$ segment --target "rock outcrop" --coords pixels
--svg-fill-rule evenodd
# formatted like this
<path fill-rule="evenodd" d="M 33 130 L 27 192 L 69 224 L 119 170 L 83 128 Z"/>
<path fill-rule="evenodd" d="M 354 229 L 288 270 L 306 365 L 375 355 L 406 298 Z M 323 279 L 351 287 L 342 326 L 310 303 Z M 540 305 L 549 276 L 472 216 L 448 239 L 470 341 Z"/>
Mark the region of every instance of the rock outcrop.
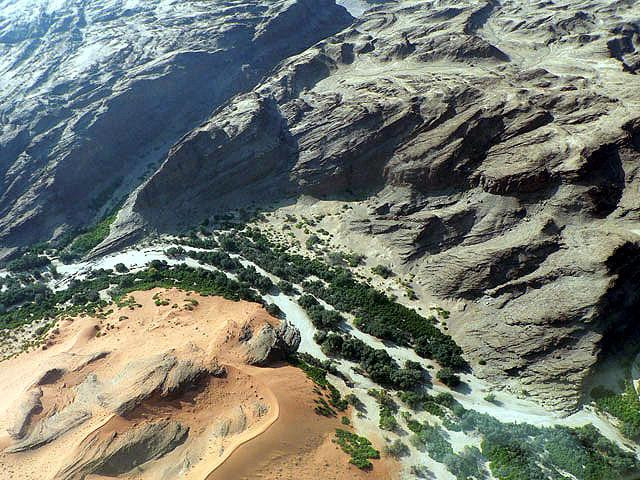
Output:
<path fill-rule="evenodd" d="M 244 339 L 246 351 L 246 362 L 253 365 L 264 365 L 287 358 L 290 354 L 295 353 L 300 345 L 301 339 L 300 333 L 295 326 L 285 320 L 281 322 L 278 326 L 274 327 L 269 324 L 265 324 L 258 332 Z"/>
<path fill-rule="evenodd" d="M 287 61 L 252 91 L 236 97 L 173 147 L 163 164 L 127 201 L 105 246 L 117 244 L 134 220 L 152 229 L 171 230 L 183 219 L 200 219 L 215 211 L 261 199 L 301 195 L 366 200 L 369 213 L 353 220 L 353 229 L 377 236 L 382 245 L 392 248 L 425 289 L 439 297 L 465 300 L 469 305 L 453 332 L 473 363 L 481 359 L 489 364 L 476 372 L 519 390 L 524 388 L 559 406 L 575 405 L 582 384 L 603 345 L 630 326 L 640 298 L 637 290 L 640 234 L 640 118 L 638 114 L 637 29 L 640 12 L 632 2 L 589 3 L 579 0 L 532 4 L 469 0 L 449 6 L 437 1 L 406 1 L 380 4 L 348 28 Z M 156 207 L 170 200 L 176 207 L 176 217 L 169 217 Z"/>

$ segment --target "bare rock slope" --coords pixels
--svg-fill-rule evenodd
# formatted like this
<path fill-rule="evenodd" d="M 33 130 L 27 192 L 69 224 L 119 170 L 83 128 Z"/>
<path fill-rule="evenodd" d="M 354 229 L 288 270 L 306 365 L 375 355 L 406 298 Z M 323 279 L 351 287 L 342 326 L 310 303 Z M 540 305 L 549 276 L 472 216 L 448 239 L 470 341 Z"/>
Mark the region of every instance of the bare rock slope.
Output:
<path fill-rule="evenodd" d="M 637 75 L 640 10 L 636 2 L 567 0 L 540 2 L 462 0 L 454 2 L 405 0 L 376 6 L 350 27 L 285 62 L 251 92 L 241 94 L 218 109 L 210 119 L 176 143 L 160 167 L 128 200 L 103 248 L 118 244 L 119 239 L 155 229 L 165 230 L 197 220 L 214 211 L 256 200 L 305 194 L 368 199 L 369 214 L 353 224 L 353 228 L 377 236 L 382 245 L 390 246 L 437 297 L 464 299 L 469 306 L 454 333 L 473 362 L 483 359 L 488 363 L 478 374 L 522 386 L 564 407 L 579 398 L 582 385 L 603 346 L 631 326 L 640 298 L 637 287 L 640 274 L 640 82 Z M 159 206 L 171 203 L 177 215 L 168 217 Z"/>
<path fill-rule="evenodd" d="M 0 255 L 16 247 L 49 239 L 99 220 L 148 175 L 178 139 L 207 118 L 216 107 L 237 93 L 250 89 L 281 60 L 346 27 L 352 20 L 347 11 L 330 0 L 278 0 L 264 1 L 92 0 L 79 2 L 70 0 L 0 0 Z"/>

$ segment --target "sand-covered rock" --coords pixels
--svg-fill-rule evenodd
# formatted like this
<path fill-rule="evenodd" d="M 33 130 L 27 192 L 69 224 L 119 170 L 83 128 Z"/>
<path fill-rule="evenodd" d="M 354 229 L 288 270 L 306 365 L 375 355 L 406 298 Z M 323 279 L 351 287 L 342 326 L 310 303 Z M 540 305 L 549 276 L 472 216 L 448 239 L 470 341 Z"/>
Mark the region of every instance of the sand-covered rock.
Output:
<path fill-rule="evenodd" d="M 46 350 L 38 350 L 0 363 L 0 388 L 7 393 L 0 401 L 0 471 L 12 472 L 18 478 L 81 480 L 91 474 L 109 477 L 145 479 L 203 479 L 238 446 L 262 432 L 278 418 L 279 408 L 275 395 L 254 375 L 262 369 L 249 364 L 269 365 L 268 374 L 277 375 L 276 361 L 295 351 L 301 336 L 293 326 L 272 317 L 258 304 L 229 301 L 213 297 L 199 297 L 195 307 L 177 308 L 156 304 L 154 295 L 161 295 L 172 305 L 184 299 L 185 292 L 157 290 L 135 293 L 139 308 L 115 307 L 101 318 L 83 317 L 59 325 L 59 332 Z M 247 337 L 255 340 L 257 356 L 247 360 Z M 92 332 L 102 321 L 101 336 L 86 336 L 87 325 Z"/>
<path fill-rule="evenodd" d="M 14 408 L 14 410 L 9 412 L 13 423 L 7 427 L 6 432 L 14 439 L 21 439 L 25 434 L 30 422 L 32 415 L 41 409 L 42 407 L 41 399 L 43 394 L 41 388 L 32 388 L 23 394 L 23 396 L 17 403 Z"/>
<path fill-rule="evenodd" d="M 54 477 L 61 480 L 84 480 L 88 474 L 97 474 L 112 477 L 129 472 L 139 465 L 158 458 L 170 452 L 186 440 L 188 429 L 179 423 L 167 420 L 139 425 L 122 433 L 113 432 L 107 435 L 96 434 L 85 440 L 79 449 L 73 463 L 67 466 Z"/>

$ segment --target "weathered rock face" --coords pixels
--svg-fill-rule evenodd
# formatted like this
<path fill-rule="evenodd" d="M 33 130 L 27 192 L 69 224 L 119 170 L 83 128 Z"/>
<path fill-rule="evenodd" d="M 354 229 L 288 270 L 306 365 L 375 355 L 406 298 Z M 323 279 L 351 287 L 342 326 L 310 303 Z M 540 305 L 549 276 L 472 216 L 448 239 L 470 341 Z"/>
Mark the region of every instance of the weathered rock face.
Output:
<path fill-rule="evenodd" d="M 58 473 L 55 478 L 62 480 L 83 480 L 89 474 L 95 474 L 109 476 L 115 476 L 132 471 L 136 467 L 144 463 L 158 458 L 170 452 L 185 441 L 188 434 L 188 429 L 179 423 L 169 420 L 162 420 L 158 422 L 143 424 L 121 433 L 113 432 L 107 435 L 94 434 L 84 442 L 73 463 Z"/>
<path fill-rule="evenodd" d="M 5 252 L 12 247 L 30 244 L 95 221 L 129 193 L 179 138 L 207 118 L 216 107 L 236 93 L 252 88 L 275 64 L 350 24 L 350 14 L 330 0 L 299 0 L 247 1 L 236 3 L 165 0 L 143 1 L 55 1 L 1 0 L 0 7 L 0 247 Z"/>
<path fill-rule="evenodd" d="M 251 92 L 237 96 L 172 148 L 162 166 L 129 198 L 105 247 L 145 227 L 164 229 L 243 202 L 294 195 L 340 196 L 353 191 L 368 199 L 370 213 L 352 227 L 378 236 L 383 245 L 392 247 L 428 290 L 443 298 L 461 298 L 469 303 L 462 320 L 452 330 L 472 361 L 484 358 L 489 364 L 477 373 L 526 389 L 565 407 L 578 398 L 581 386 L 603 343 L 629 324 L 640 299 L 637 287 L 640 258 L 640 125 L 637 69 L 639 8 L 634 2 L 588 2 L 572 0 L 524 5 L 517 1 L 414 2 L 409 0 L 377 6 L 349 28 L 290 59 Z M 158 206 L 171 201 L 178 217 L 168 218 Z"/>
<path fill-rule="evenodd" d="M 206 366 L 187 360 L 180 360 L 170 353 L 164 353 L 127 364 L 122 371 L 109 380 L 100 379 L 94 374 L 90 374 L 78 385 L 73 390 L 73 401 L 63 407 L 52 409 L 31 426 L 33 412 L 42 408 L 42 389 L 36 385 L 25 393 L 24 397 L 16 406 L 16 415 L 14 424 L 9 433 L 16 441 L 7 451 L 13 453 L 37 448 L 54 440 L 90 419 L 96 406 L 123 417 L 154 395 L 164 398 L 180 394 L 212 375 L 223 375 L 225 371 L 216 365 Z M 108 451 L 127 447 L 118 443 L 108 444 L 92 445 L 88 449 L 95 453 L 96 447 L 102 456 Z M 143 437 L 149 432 L 145 430 L 138 433 Z M 64 478 L 76 478 L 72 475 Z M 140 435 L 133 435 L 134 440 Z"/>
<path fill-rule="evenodd" d="M 266 365 L 272 362 L 285 359 L 289 355 L 296 352 L 301 342 L 301 336 L 297 328 L 287 321 L 282 321 L 276 328 L 267 323 L 255 334 L 253 334 L 244 339 L 246 350 L 246 360 L 248 364 L 257 365 Z"/>

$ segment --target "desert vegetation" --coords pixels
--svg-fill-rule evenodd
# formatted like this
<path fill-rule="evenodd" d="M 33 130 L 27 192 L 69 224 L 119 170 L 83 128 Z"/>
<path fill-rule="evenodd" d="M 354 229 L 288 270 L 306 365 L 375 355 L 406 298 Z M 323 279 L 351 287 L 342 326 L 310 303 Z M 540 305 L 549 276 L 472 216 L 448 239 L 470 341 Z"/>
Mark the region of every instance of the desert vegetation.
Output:
<path fill-rule="evenodd" d="M 426 358 L 432 358 L 442 365 L 457 370 L 466 368 L 467 364 L 462 355 L 462 351 L 449 335 L 444 334 L 435 326 L 436 320 L 432 317 L 425 318 L 415 311 L 396 302 L 391 298 L 365 283 L 358 280 L 345 268 L 331 266 L 317 258 L 313 259 L 290 253 L 283 248 L 273 244 L 257 229 L 247 228 L 242 235 L 234 234 L 221 234 L 218 240 L 223 249 L 233 253 L 239 253 L 245 258 L 271 273 L 286 281 L 303 284 L 305 290 L 331 305 L 338 311 L 352 314 L 356 319 L 355 324 L 361 330 L 374 336 L 400 344 L 413 346 L 418 354 Z M 316 277 L 321 281 L 309 281 L 309 277 Z"/>
<path fill-rule="evenodd" d="M 640 436 L 640 401 L 637 393 L 631 382 L 626 382 L 624 390 L 620 393 L 616 393 L 603 387 L 593 389 L 591 395 L 594 399 L 598 408 L 616 417 L 621 423 L 620 428 L 621 432 L 630 439 L 638 439 Z"/>
<path fill-rule="evenodd" d="M 364 469 L 370 469 L 372 466 L 370 459 L 376 459 L 380 458 L 379 451 L 374 448 L 368 439 L 351 432 L 341 429 L 336 429 L 336 443 L 341 447 L 343 451 L 351 456 L 350 462 L 359 468 Z"/>

